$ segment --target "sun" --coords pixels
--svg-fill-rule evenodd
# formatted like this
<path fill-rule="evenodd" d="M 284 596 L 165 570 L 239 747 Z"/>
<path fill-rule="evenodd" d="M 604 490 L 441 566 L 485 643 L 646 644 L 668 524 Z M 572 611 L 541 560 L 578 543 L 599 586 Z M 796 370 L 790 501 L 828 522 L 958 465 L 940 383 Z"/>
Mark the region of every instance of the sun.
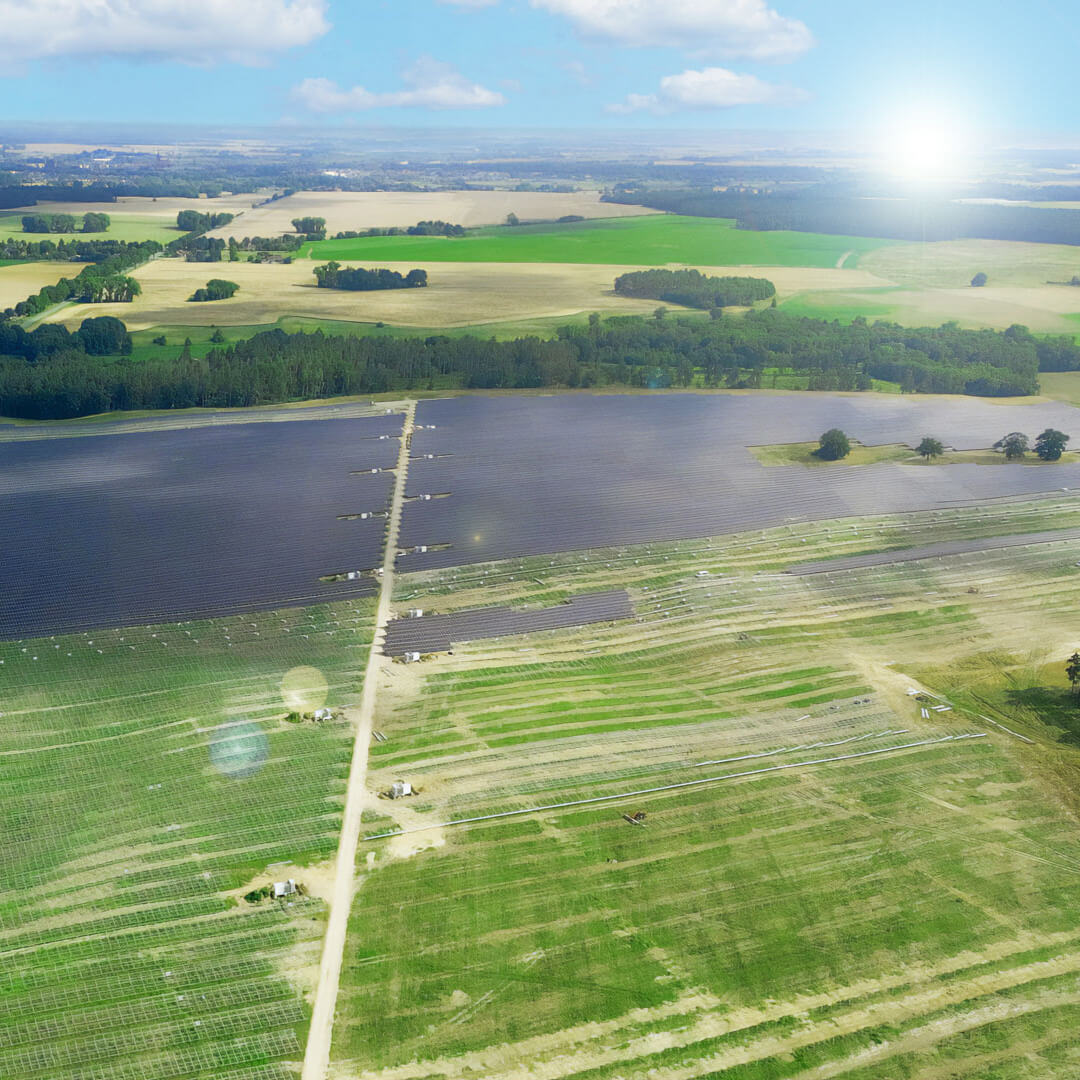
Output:
<path fill-rule="evenodd" d="M 956 178 L 966 172 L 970 164 L 970 133 L 961 125 L 931 116 L 909 116 L 899 120 L 885 131 L 882 141 L 882 157 L 885 168 L 895 177 L 911 181 L 932 181 Z"/>

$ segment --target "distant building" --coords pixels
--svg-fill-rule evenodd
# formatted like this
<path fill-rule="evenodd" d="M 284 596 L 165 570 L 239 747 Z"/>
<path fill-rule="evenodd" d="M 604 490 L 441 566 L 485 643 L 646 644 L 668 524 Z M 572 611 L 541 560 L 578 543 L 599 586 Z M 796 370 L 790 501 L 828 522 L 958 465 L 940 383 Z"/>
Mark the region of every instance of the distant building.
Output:
<path fill-rule="evenodd" d="M 397 781 L 393 783 L 389 793 L 391 798 L 395 799 L 412 795 L 413 791 L 410 783 L 403 781 Z"/>
<path fill-rule="evenodd" d="M 403 659 L 405 663 L 412 663 L 420 661 L 420 653 L 413 651 L 404 652 Z"/>
<path fill-rule="evenodd" d="M 272 889 L 272 896 L 276 899 L 291 896 L 297 894 L 297 887 L 294 879 L 289 879 L 286 881 L 274 883 Z"/>
<path fill-rule="evenodd" d="M 327 721 L 333 719 L 333 711 L 329 708 L 319 708 L 314 711 L 314 719 L 317 721 Z"/>

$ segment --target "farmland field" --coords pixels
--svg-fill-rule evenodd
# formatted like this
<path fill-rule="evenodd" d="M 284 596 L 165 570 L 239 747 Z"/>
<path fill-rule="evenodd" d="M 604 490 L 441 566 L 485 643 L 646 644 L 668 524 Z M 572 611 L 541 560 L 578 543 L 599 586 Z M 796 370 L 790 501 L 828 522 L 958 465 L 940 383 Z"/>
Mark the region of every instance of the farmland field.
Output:
<path fill-rule="evenodd" d="M 792 232 L 759 232 L 736 229 L 731 220 L 664 215 L 560 225 L 542 225 L 478 230 L 460 238 L 398 237 L 320 241 L 303 249 L 315 259 L 455 261 L 460 262 L 541 262 L 663 266 L 669 264 L 713 266 L 744 265 L 835 268 L 845 255 L 844 268 L 852 268 L 857 257 L 891 242 L 873 239 Z"/>
<path fill-rule="evenodd" d="M 78 272 L 78 268 L 62 262 L 17 262 L 0 266 L 0 310 L 11 307 L 37 292 L 46 285 L 53 285 L 63 277 L 74 277 Z"/>
<path fill-rule="evenodd" d="M 87 315 L 112 314 L 136 330 L 159 326 L 268 324 L 289 316 L 360 322 L 384 321 L 403 326 L 422 327 L 464 326 L 497 321 L 571 315 L 594 310 L 632 314 L 654 311 L 656 302 L 622 298 L 613 294 L 614 268 L 542 264 L 515 266 L 468 264 L 443 264 L 430 272 L 428 288 L 366 292 L 316 288 L 311 263 L 301 260 L 288 265 L 247 263 L 203 264 L 161 258 L 133 272 L 144 290 L 132 303 L 67 306 L 49 318 L 76 327 Z M 232 299 L 207 303 L 188 303 L 188 298 L 211 277 L 223 274 L 241 287 Z M 405 273 L 416 264 L 387 264 Z"/>
<path fill-rule="evenodd" d="M 15 215 L 17 220 L 25 213 L 67 213 L 78 217 L 87 212 L 101 212 L 113 215 L 156 219 L 162 225 L 175 225 L 177 213 L 181 210 L 192 209 L 201 212 L 227 212 L 237 214 L 247 209 L 261 197 L 251 194 L 225 196 L 213 199 L 163 196 L 157 198 L 138 196 L 121 196 L 111 203 L 40 201 L 33 205 L 5 212 Z"/>
<path fill-rule="evenodd" d="M 565 215 L 611 218 L 654 215 L 655 211 L 639 206 L 601 203 L 598 191 L 587 190 L 571 193 L 541 193 L 495 190 L 451 191 L 437 192 L 377 192 L 299 191 L 292 195 L 246 211 L 233 222 L 210 235 L 217 236 L 274 236 L 294 232 L 291 219 L 307 216 L 324 217 L 330 235 L 340 231 L 359 231 L 372 227 L 409 227 L 420 221 L 437 219 L 469 227 L 501 224 L 512 211 L 521 219 L 554 220 Z"/>
<path fill-rule="evenodd" d="M 528 322 L 539 319 L 567 319 L 592 311 L 623 314 L 652 313 L 658 303 L 618 296 L 613 292 L 614 278 L 627 267 L 580 264 L 534 263 L 437 263 L 429 268 L 429 285 L 426 289 L 364 292 L 316 288 L 312 262 L 298 260 L 289 265 L 242 262 L 212 265 L 161 258 L 133 271 L 144 291 L 132 303 L 67 305 L 48 318 L 74 328 L 87 316 L 108 314 L 121 318 L 133 331 L 157 327 L 266 325 L 291 317 L 357 323 L 383 321 L 399 327 L 438 328 L 493 325 L 503 322 L 529 330 Z M 877 285 L 880 280 L 860 271 L 785 267 L 768 270 L 781 298 L 804 288 Z M 223 274 L 241 287 L 232 299 L 207 303 L 189 303 L 188 298 L 212 276 Z M 407 274 L 417 263 L 381 264 Z M 733 268 L 709 267 L 710 272 L 727 273 Z"/>
<path fill-rule="evenodd" d="M 450 611 L 482 605 L 543 606 L 571 593 L 625 586 L 636 604 L 637 620 L 464 645 L 382 685 L 377 723 L 387 740 L 371 748 L 370 792 L 404 775 L 420 790 L 410 805 L 371 800 L 338 1005 L 331 1077 L 395 1080 L 519 1077 L 684 1080 L 724 1075 L 740 1080 L 1071 1077 L 1080 1061 L 1071 1031 L 1080 1013 L 1075 890 L 1080 844 L 1075 822 L 1078 735 L 984 704 L 935 712 L 906 693 L 909 687 L 960 691 L 964 670 L 1019 671 L 1065 655 L 1080 633 L 1075 541 L 793 578 L 782 571 L 810 556 L 918 544 L 942 536 L 1023 532 L 1078 520 L 1074 497 L 880 518 L 852 518 L 710 539 L 622 547 L 407 575 L 397 578 L 396 603 Z M 511 811 L 509 818 L 447 824 Z M 643 828 L 622 816 L 645 811 Z"/>
<path fill-rule="evenodd" d="M 33 241 L 46 240 L 92 240 L 99 239 L 125 241 L 155 240 L 164 244 L 183 235 L 175 226 L 175 217 L 170 221 L 158 215 L 127 214 L 108 210 L 111 221 L 109 228 L 103 232 L 85 234 L 81 230 L 81 216 L 86 210 L 75 211 L 76 221 L 76 232 L 69 234 L 41 233 L 24 233 L 20 222 L 25 211 L 0 213 L 0 242 L 9 238 Z M 35 212 L 52 212 L 45 208 L 38 208 Z"/>
<path fill-rule="evenodd" d="M 371 594 L 373 579 L 327 582 L 319 578 L 378 565 L 386 520 L 355 518 L 362 512 L 385 512 L 392 476 L 370 470 L 394 467 L 401 428 L 401 412 L 364 419 L 313 419 L 308 422 L 214 424 L 212 416 L 199 418 L 197 428 L 107 435 L 108 425 L 98 425 L 94 436 L 78 437 L 78 428 L 58 428 L 67 438 L 35 438 L 40 429 L 13 428 L 3 445 L 4 469 L 0 479 L 0 508 L 7 521 L 8 550 L 0 566 L 0 638 L 213 615 Z"/>

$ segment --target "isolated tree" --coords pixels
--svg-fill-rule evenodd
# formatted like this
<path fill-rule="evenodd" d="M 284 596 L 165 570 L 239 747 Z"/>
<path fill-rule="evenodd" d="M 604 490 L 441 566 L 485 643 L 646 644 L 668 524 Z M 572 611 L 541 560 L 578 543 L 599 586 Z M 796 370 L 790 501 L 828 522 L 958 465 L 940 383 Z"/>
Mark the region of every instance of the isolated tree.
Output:
<path fill-rule="evenodd" d="M 939 440 L 929 437 L 924 437 L 916 449 L 916 450 L 925 460 L 930 460 L 944 453 L 944 446 Z"/>
<path fill-rule="evenodd" d="M 986 285 L 988 279 L 986 273 L 982 272 L 979 272 L 972 278 L 970 283 L 972 287 L 982 287 Z"/>
<path fill-rule="evenodd" d="M 842 430 L 834 428 L 823 433 L 819 439 L 819 447 L 815 454 L 821 459 L 831 461 L 839 460 L 847 456 L 851 449 L 849 439 Z"/>
<path fill-rule="evenodd" d="M 50 230 L 50 218 L 46 215 L 36 214 L 22 216 L 21 221 L 22 231 L 26 233 L 48 233 Z"/>
<path fill-rule="evenodd" d="M 506 226 L 517 226 L 521 223 L 518 217 L 514 212 L 509 212 L 506 217 L 505 222 Z"/>
<path fill-rule="evenodd" d="M 1011 432 L 994 444 L 993 449 L 1003 452 L 1008 461 L 1022 460 L 1029 448 L 1029 441 L 1027 436 L 1020 432 Z"/>
<path fill-rule="evenodd" d="M 665 306 L 660 306 L 655 309 L 653 313 L 654 320 L 661 321 L 667 316 L 668 310 Z"/>
<path fill-rule="evenodd" d="M 406 287 L 415 288 L 426 287 L 428 283 L 428 278 L 426 270 L 420 269 L 412 269 L 405 276 L 405 283 Z"/>
<path fill-rule="evenodd" d="M 1036 437 L 1034 449 L 1039 458 L 1045 461 L 1056 461 L 1060 459 L 1070 437 L 1059 430 L 1048 428 Z"/>
<path fill-rule="evenodd" d="M 294 228 L 298 233 L 310 234 L 322 232 L 325 233 L 326 225 L 326 219 L 321 217 L 307 216 L 305 217 L 299 217 L 291 221 Z"/>
<path fill-rule="evenodd" d="M 1068 659 L 1066 665 L 1066 674 L 1074 694 L 1080 694 L 1080 650 L 1072 654 Z"/>
<path fill-rule="evenodd" d="M 54 214 L 49 217 L 49 231 L 53 233 L 73 233 L 75 230 L 76 220 L 73 214 Z"/>

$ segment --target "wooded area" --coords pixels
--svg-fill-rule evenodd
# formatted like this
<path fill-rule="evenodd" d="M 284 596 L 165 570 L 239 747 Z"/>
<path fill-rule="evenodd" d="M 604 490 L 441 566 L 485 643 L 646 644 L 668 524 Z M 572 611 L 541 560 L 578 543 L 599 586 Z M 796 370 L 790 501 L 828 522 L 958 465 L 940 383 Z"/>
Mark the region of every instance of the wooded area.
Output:
<path fill-rule="evenodd" d="M 1037 392 L 1040 361 L 1056 370 L 1080 368 L 1080 349 L 1069 338 L 1036 339 L 1020 326 L 1003 332 L 961 330 L 951 325 L 936 329 L 908 329 L 887 323 L 847 325 L 789 316 L 772 308 L 735 319 L 592 317 L 588 326 L 563 327 L 553 341 L 530 337 L 504 342 L 467 337 L 402 338 L 337 336 L 269 331 L 195 359 L 187 348 L 139 361 L 120 359 L 110 363 L 89 355 L 76 335 L 50 324 L 28 334 L 14 323 L 0 324 L 0 415 L 53 420 L 121 409 L 251 406 L 300 399 L 442 387 L 505 388 L 624 386 L 762 387 L 768 370 L 799 373 L 814 390 L 868 390 L 874 378 L 897 381 L 906 391 L 1018 396 Z"/>

